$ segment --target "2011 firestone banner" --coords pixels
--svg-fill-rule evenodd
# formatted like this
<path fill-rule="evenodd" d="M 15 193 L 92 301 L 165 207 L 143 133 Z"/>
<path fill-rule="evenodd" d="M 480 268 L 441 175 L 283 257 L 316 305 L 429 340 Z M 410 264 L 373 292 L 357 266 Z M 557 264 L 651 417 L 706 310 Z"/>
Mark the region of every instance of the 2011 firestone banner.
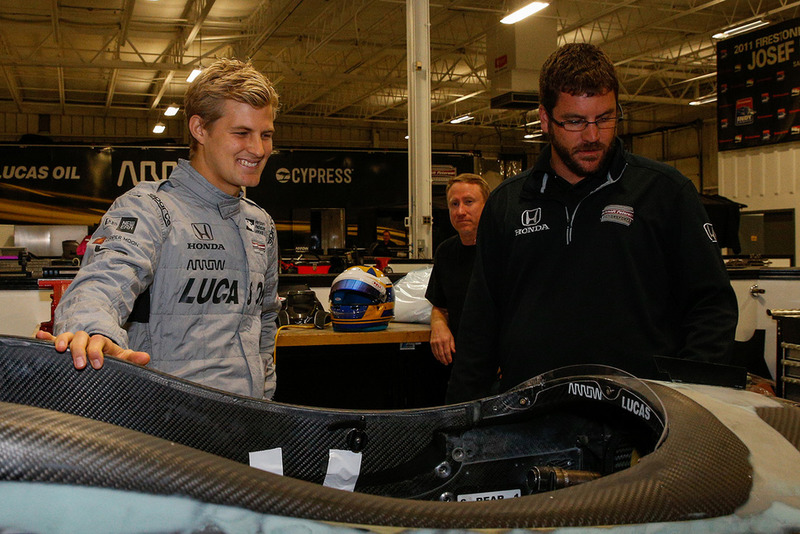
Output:
<path fill-rule="evenodd" d="M 717 45 L 717 93 L 718 147 L 720 151 L 749 147 L 769 145 L 800 140 L 800 60 L 800 18 L 720 41 Z"/>

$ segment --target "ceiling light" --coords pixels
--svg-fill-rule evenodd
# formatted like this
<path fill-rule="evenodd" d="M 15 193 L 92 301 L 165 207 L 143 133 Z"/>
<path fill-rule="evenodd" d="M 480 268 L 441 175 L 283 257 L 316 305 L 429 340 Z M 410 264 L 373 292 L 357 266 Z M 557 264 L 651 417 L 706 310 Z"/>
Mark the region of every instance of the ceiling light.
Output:
<path fill-rule="evenodd" d="M 714 95 L 710 95 L 701 99 L 696 100 L 689 102 L 690 107 L 691 106 L 695 106 L 707 104 L 712 103 L 717 101 L 717 96 L 715 93 Z"/>
<path fill-rule="evenodd" d="M 768 25 L 770 23 L 759 18 L 758 20 L 747 23 L 712 35 L 712 38 L 718 39 L 722 39 Z"/>
<path fill-rule="evenodd" d="M 505 17 L 500 22 L 504 24 L 514 24 L 543 9 L 549 5 L 549 3 L 541 2 L 533 2 Z"/>
<path fill-rule="evenodd" d="M 202 71 L 202 69 L 198 68 L 194 68 L 187 78 L 186 81 L 190 83 L 196 79 Z"/>
<path fill-rule="evenodd" d="M 524 139 L 532 139 L 537 138 L 542 136 L 542 132 L 537 132 L 539 133 L 530 133 L 523 135 Z"/>
<path fill-rule="evenodd" d="M 178 113 L 179 109 L 179 107 L 174 105 L 169 105 L 166 109 L 164 113 L 165 116 L 174 116 Z"/>
<path fill-rule="evenodd" d="M 154 127 L 152 131 L 156 134 L 160 134 L 164 132 L 166 128 L 165 124 L 160 122 L 159 121 Z"/>
<path fill-rule="evenodd" d="M 474 117 L 469 115 L 465 115 L 458 117 L 450 121 L 451 124 L 459 124 L 464 122 L 469 121 L 474 119 Z"/>

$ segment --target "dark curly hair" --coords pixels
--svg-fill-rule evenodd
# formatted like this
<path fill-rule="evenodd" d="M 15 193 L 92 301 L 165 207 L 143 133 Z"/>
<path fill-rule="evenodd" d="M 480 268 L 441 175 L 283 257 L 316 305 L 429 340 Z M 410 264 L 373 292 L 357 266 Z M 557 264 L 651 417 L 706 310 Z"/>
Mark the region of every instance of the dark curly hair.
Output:
<path fill-rule="evenodd" d="M 540 73 L 539 84 L 539 96 L 541 105 L 550 113 L 555 107 L 559 94 L 564 93 L 577 96 L 592 96 L 604 94 L 609 91 L 613 91 L 617 102 L 619 97 L 619 84 L 614 66 L 609 56 L 598 47 L 587 43 L 571 43 L 563 46 L 554 52 L 545 62 Z"/>

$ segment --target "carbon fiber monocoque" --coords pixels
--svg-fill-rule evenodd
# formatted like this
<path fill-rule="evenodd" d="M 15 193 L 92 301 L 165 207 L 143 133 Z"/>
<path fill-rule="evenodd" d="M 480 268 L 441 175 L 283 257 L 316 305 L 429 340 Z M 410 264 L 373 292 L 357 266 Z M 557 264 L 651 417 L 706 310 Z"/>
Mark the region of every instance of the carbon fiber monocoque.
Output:
<path fill-rule="evenodd" d="M 75 371 L 69 358 L 55 353 L 51 345 L 17 338 L 0 338 L 0 402 L 0 423 L 1 479 L 78 484 L 161 494 L 183 494 L 202 501 L 242 507 L 265 513 L 347 523 L 435 528 L 492 528 L 639 523 L 728 515 L 748 498 L 751 474 L 747 448 L 711 414 L 680 394 L 654 385 L 663 406 L 636 381 L 589 375 L 534 382 L 503 395 L 465 404 L 432 409 L 394 412 L 360 412 L 296 407 L 229 395 L 109 358 L 102 370 Z M 363 453 L 356 494 L 321 487 L 331 448 Z M 537 495 L 528 477 L 535 466 L 555 466 L 607 475 L 596 481 Z M 281 447 L 286 478 L 246 467 L 249 452 Z M 486 503 L 429 502 L 481 491 L 485 494 L 514 488 L 524 497 Z M 632 467 L 619 471 L 619 452 L 634 449 L 649 454 Z M 656 450 L 668 414 L 670 434 Z"/>

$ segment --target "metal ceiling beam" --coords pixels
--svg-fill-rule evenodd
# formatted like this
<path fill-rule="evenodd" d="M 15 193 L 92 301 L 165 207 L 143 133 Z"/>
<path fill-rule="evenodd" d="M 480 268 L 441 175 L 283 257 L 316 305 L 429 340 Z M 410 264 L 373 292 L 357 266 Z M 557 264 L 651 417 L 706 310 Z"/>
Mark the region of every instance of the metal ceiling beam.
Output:
<path fill-rule="evenodd" d="M 12 99 L 15 104 L 18 111 L 22 112 L 23 103 L 19 88 L 15 76 L 10 67 L 0 61 L 0 68 L 6 81 L 7 86 Z M 9 54 L 9 51 L 4 34 L 0 33 L 0 53 L 4 54 Z"/>
<path fill-rule="evenodd" d="M 404 83 L 405 77 L 405 53 L 397 57 L 392 54 L 394 41 L 379 49 L 371 49 L 360 45 L 359 60 L 356 65 L 347 68 L 348 73 L 343 75 L 340 70 L 332 75 L 323 73 L 323 78 L 319 79 L 317 90 L 300 101 L 294 103 L 289 110 L 293 110 L 317 101 L 327 94 L 333 94 L 331 106 L 335 110 L 325 115 L 329 115 L 354 105 L 385 84 L 394 75 Z M 333 89 L 340 89 L 347 81 L 361 80 L 355 90 L 348 88 L 335 93 Z M 388 62 L 393 66 L 381 71 L 376 65 L 380 62 Z M 337 81 L 332 85 L 331 80 Z M 401 71 L 403 76 L 398 76 Z"/>
<path fill-rule="evenodd" d="M 120 31 L 118 35 L 116 48 L 118 56 L 121 48 L 124 46 L 128 39 L 129 30 L 135 6 L 136 0 L 125 0 L 123 6 L 122 17 L 121 15 Z"/>
<path fill-rule="evenodd" d="M 117 35 L 115 49 L 114 58 L 119 61 L 121 49 L 126 45 L 128 37 L 128 32 L 135 5 L 135 0 L 125 0 L 123 4 L 123 8 L 121 16 L 120 29 Z M 113 100 L 117 81 L 119 74 L 119 69 L 114 68 L 111 72 L 107 86 L 107 91 L 105 103 L 105 108 L 109 109 Z"/>
<path fill-rule="evenodd" d="M 64 75 L 64 69 L 61 67 L 57 67 L 57 79 L 59 99 L 59 105 L 62 112 L 65 108 L 66 104 L 66 95 Z"/>
<path fill-rule="evenodd" d="M 652 104 L 671 105 L 688 105 L 692 99 L 680 98 L 675 98 L 641 95 L 630 95 L 621 93 L 619 96 L 619 100 L 623 102 Z"/>
<path fill-rule="evenodd" d="M 158 107 L 170 83 L 171 83 L 175 73 L 175 71 L 168 71 L 164 79 L 161 83 L 157 95 L 153 99 L 150 106 L 150 109 L 154 109 Z"/>
<path fill-rule="evenodd" d="M 90 62 L 83 61 L 79 59 L 51 58 L 22 58 L 11 56 L 7 54 L 0 54 L 0 64 L 7 66 L 26 67 L 61 67 L 67 69 L 109 69 L 116 68 L 125 70 L 142 71 L 146 72 L 166 67 L 177 70 L 183 67 L 183 64 L 172 62 L 165 63 L 143 62 L 139 61 L 135 62 L 124 60 L 113 60 L 101 59 Z"/>
<path fill-rule="evenodd" d="M 58 0 L 51 0 L 51 10 L 52 32 L 53 38 L 55 42 L 57 51 L 57 55 L 59 58 L 63 57 L 63 47 L 60 23 L 60 13 Z M 59 99 L 59 103 L 62 110 L 66 104 L 66 94 L 63 68 L 59 66 L 57 69 L 57 80 Z"/>
<path fill-rule="evenodd" d="M 60 20 L 59 4 L 59 0 L 51 0 L 51 20 L 53 35 L 54 39 L 59 50 L 61 49 L 62 45 L 60 26 L 59 20 Z"/>
<path fill-rule="evenodd" d="M 304 36 L 303 43 L 306 50 L 306 58 L 311 56 L 329 42 L 347 25 L 356 25 L 356 17 L 358 13 L 375 2 L 375 0 L 341 0 L 337 2 L 332 2 L 323 10 L 307 25 L 309 32 Z"/>
<path fill-rule="evenodd" d="M 578 30 L 578 29 L 591 24 L 622 9 L 629 7 L 639 2 L 639 0 L 627 0 L 621 3 L 611 5 L 608 7 L 592 13 L 592 17 L 584 17 L 580 20 L 574 23 L 565 26 L 558 30 L 558 35 L 562 36 L 568 33 Z"/>
<path fill-rule="evenodd" d="M 198 16 L 194 21 L 194 23 L 184 43 L 183 47 L 184 51 L 187 51 L 192 43 L 199 34 L 210 12 L 214 5 L 216 0 L 198 0 L 197 4 L 201 5 Z"/>
<path fill-rule="evenodd" d="M 155 94 L 150 103 L 150 110 L 158 107 L 164 95 L 175 75 L 175 71 L 184 67 L 183 62 L 184 55 L 201 31 L 207 21 L 208 15 L 216 0 L 208 0 L 201 7 L 188 36 L 184 39 L 183 28 L 179 26 L 172 40 L 159 56 L 156 61 L 157 67 L 153 77 L 152 87 Z M 187 20 L 197 5 L 194 0 L 188 0 L 183 9 L 181 20 Z M 202 46 L 198 56 L 202 56 Z M 168 59 L 173 60 L 168 63 Z"/>
<path fill-rule="evenodd" d="M 304 0 L 283 0 L 283 2 L 276 0 L 264 0 L 254 13 L 248 20 L 246 26 L 246 33 L 252 36 L 249 40 L 240 44 L 244 57 L 252 57 L 263 45 L 282 25 L 301 4 Z"/>
<path fill-rule="evenodd" d="M 112 103 L 117 81 L 119 70 L 117 69 L 113 69 L 109 80 L 107 86 L 105 106 L 106 109 L 110 108 Z"/>
<path fill-rule="evenodd" d="M 391 9 L 384 10 L 379 18 L 366 28 L 355 25 L 355 34 L 367 36 L 359 39 L 346 48 L 336 47 L 329 57 L 333 62 L 326 69 L 316 64 L 313 73 L 304 73 L 304 79 L 315 76 L 320 80 L 315 89 L 307 92 L 305 97 L 293 100 L 288 112 L 301 109 L 308 105 L 317 106 L 317 102 L 327 95 L 334 95 L 332 102 L 319 105 L 339 111 L 351 107 L 361 100 L 363 86 L 381 87 L 391 73 L 398 73 L 398 79 L 405 80 L 404 60 L 406 51 L 405 46 L 405 23 L 399 29 L 390 25 L 393 16 L 403 14 L 403 3 Z M 296 73 L 297 65 L 308 65 L 309 51 L 317 49 L 316 44 L 309 48 L 302 45 L 284 48 L 279 54 L 284 64 L 295 65 L 291 72 Z M 355 21 L 355 14 L 364 7 L 357 1 L 350 6 L 346 19 Z M 392 67 L 382 71 L 375 65 L 388 60 Z M 331 36 L 340 31 L 343 25 L 339 24 L 327 32 Z M 355 79 L 363 80 L 355 91 L 349 87 Z M 381 33 L 384 38 L 379 42 L 369 37 Z M 315 44 L 319 39 L 310 38 L 303 34 L 301 41 L 311 40 Z M 344 103 L 349 98 L 355 98 L 355 102 Z M 302 47 L 302 56 L 296 53 Z M 327 43 L 333 42 L 328 38 Z M 338 82 L 332 84 L 331 80 Z"/>
<path fill-rule="evenodd" d="M 185 0 L 168 20 L 163 7 L 151 3 L 123 0 L 110 7 L 85 8 L 59 0 L 47 0 L 42 11 L 13 0 L 0 7 L 0 20 L 8 45 L 0 47 L 0 80 L 4 80 L 2 109 L 43 109 L 29 98 L 49 102 L 55 113 L 90 108 L 73 102 L 95 102 L 94 108 L 146 113 L 177 95 L 170 92 L 183 71 L 216 53 L 228 55 L 231 46 L 238 57 L 249 57 L 279 86 L 284 104 L 281 114 L 285 117 L 339 118 L 391 123 L 406 120 L 404 15 L 406 0 L 263 0 L 247 19 L 212 19 L 218 8 L 224 11 L 232 0 Z M 774 20 L 796 16 L 800 0 L 727 0 L 680 0 L 676 3 L 659 4 L 652 0 L 560 0 L 548 9 L 558 11 L 560 40 L 585 39 L 598 43 L 615 58 L 621 82 L 621 98 L 629 107 L 685 105 L 691 97 L 713 91 L 716 60 L 711 32 L 742 20 L 771 14 Z M 497 24 L 498 3 L 487 0 L 437 0 L 431 4 L 431 99 L 436 128 L 452 128 L 446 121 L 457 112 L 476 115 L 473 127 L 488 125 L 504 128 L 519 122 L 516 110 L 491 110 L 486 72 L 486 31 Z"/>
<path fill-rule="evenodd" d="M 358 105 L 365 100 L 376 97 L 376 89 L 383 88 L 389 83 L 396 85 L 406 77 L 405 60 L 406 52 L 404 48 L 398 48 L 405 38 L 399 34 L 378 51 L 368 54 L 363 51 L 358 55 L 371 59 L 361 61 L 358 65 L 359 75 L 365 82 L 359 86 L 367 88 L 357 93 L 351 93 L 350 98 L 346 100 L 346 94 L 336 93 L 335 102 L 319 103 L 323 107 L 327 105 L 330 109 L 323 115 L 330 117 Z M 439 46 L 439 54 L 431 60 L 432 65 L 431 72 L 444 71 L 443 79 L 447 78 L 447 72 L 451 70 L 446 64 L 447 58 L 457 50 L 466 48 L 481 37 L 473 30 L 469 38 L 445 47 Z M 407 104 L 408 97 L 405 88 L 400 89 L 399 85 L 388 89 L 393 93 L 388 102 L 376 110 L 374 106 L 362 106 L 366 110 L 366 118 L 373 118 Z M 463 13 L 443 12 L 432 20 L 431 26 L 437 28 L 439 33 L 443 33 L 454 24 L 466 24 Z M 369 68 L 374 67 L 381 57 L 391 58 L 393 66 L 388 69 L 378 78 L 368 76 Z M 315 102 L 327 94 L 333 93 L 329 84 L 323 84 L 310 101 Z M 433 91 L 445 85 L 439 81 L 431 80 Z M 475 73 L 475 68 L 467 63 L 471 73 Z M 355 69 L 350 67 L 347 73 L 353 73 Z M 292 109 L 296 109 L 304 104 L 299 103 Z M 480 33 L 485 35 L 485 29 Z M 462 54 L 458 59 L 464 59 Z"/>

